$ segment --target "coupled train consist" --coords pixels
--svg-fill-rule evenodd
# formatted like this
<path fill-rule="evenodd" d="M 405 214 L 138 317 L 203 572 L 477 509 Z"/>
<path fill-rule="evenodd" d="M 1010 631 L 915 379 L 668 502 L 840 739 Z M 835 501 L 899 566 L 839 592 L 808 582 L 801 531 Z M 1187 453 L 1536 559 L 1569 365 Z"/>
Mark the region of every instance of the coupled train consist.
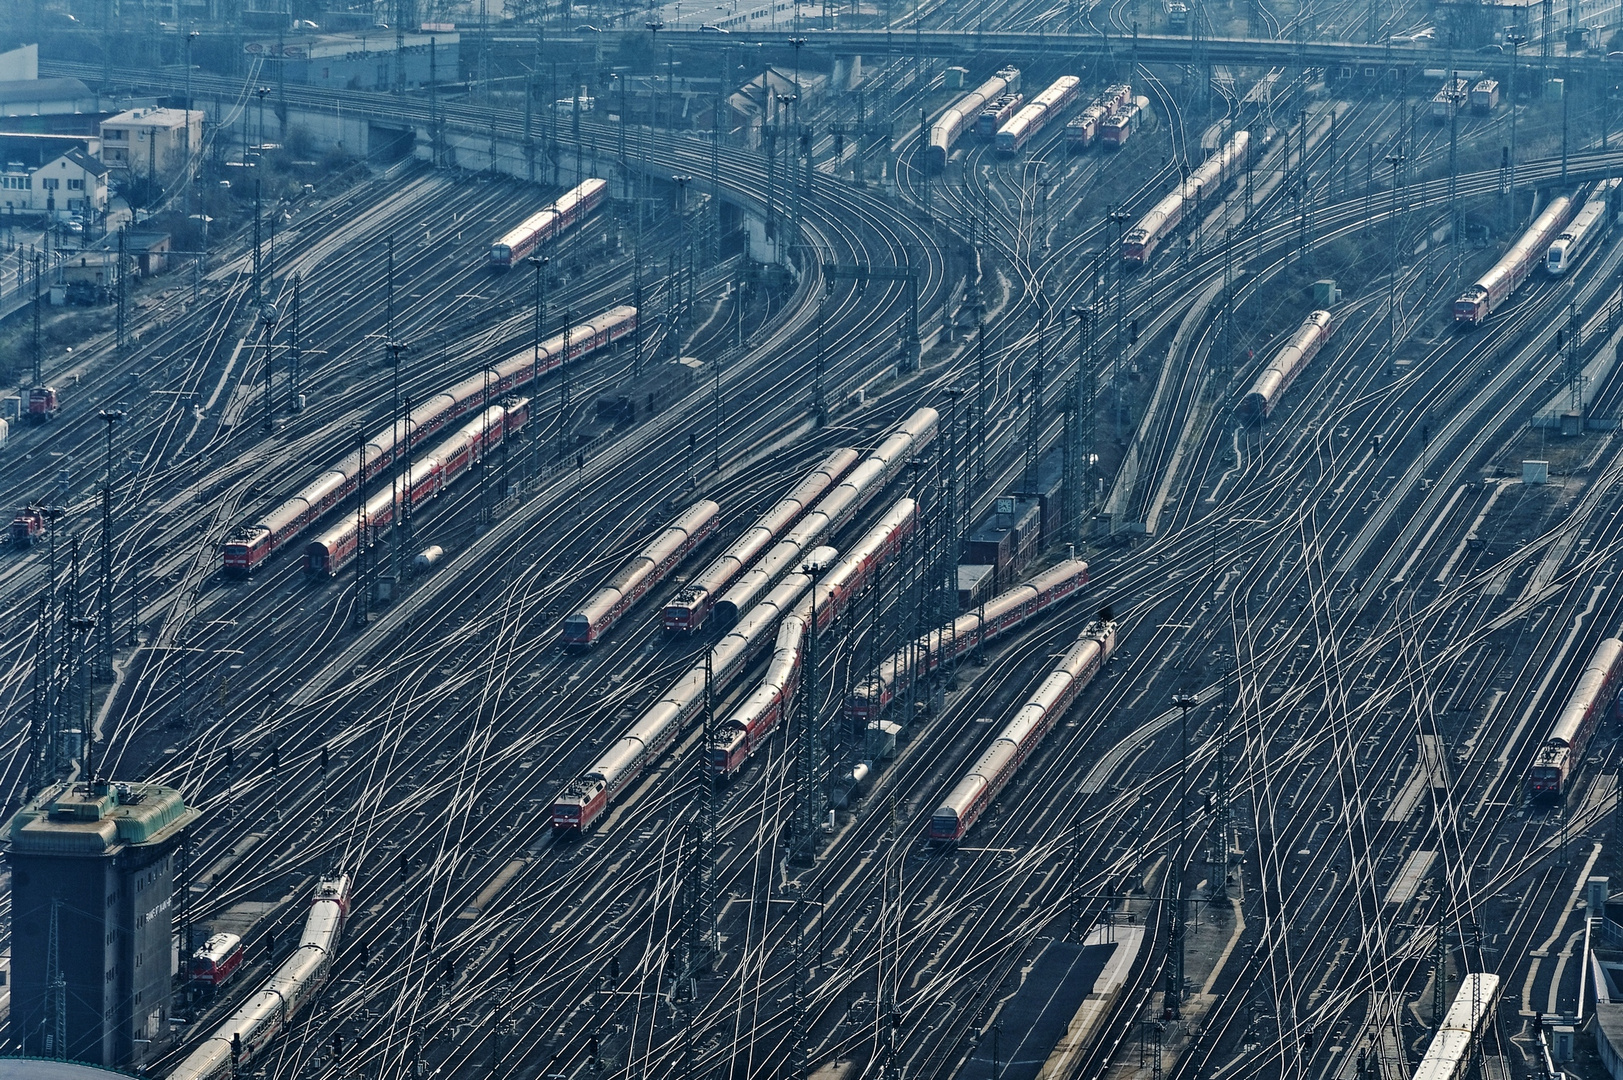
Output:
<path fill-rule="evenodd" d="M 1079 692 L 1091 682 L 1115 650 L 1116 627 L 1107 614 L 1089 624 L 1050 674 L 932 814 L 928 835 L 932 841 L 951 844 L 962 839 L 1033 751 L 1074 702 Z"/>
<path fill-rule="evenodd" d="M 1016 113 L 996 131 L 995 147 L 999 154 L 1012 155 L 1019 153 L 1028 141 L 1074 102 L 1078 93 L 1081 80 L 1075 76 L 1066 75 L 1061 77 Z"/>
<path fill-rule="evenodd" d="M 587 771 L 564 787 L 556 796 L 550 813 L 554 833 L 573 834 L 588 832 L 619 796 L 679 735 L 704 707 L 706 674 L 702 660 L 675 682 Z M 739 674 L 767 643 L 777 622 L 810 587 L 812 575 L 798 571 L 788 575 L 709 651 L 712 691 L 723 694 Z M 823 547 L 809 553 L 814 566 L 834 561 L 835 549 Z"/>
<path fill-rule="evenodd" d="M 332 526 L 306 545 L 306 570 L 313 578 L 332 577 L 355 557 L 364 536 L 370 544 L 381 530 L 392 526 L 396 512 L 409 513 L 451 485 L 497 447 L 514 436 L 527 423 L 530 399 L 522 398 L 491 406 L 422 458 L 410 464 L 404 482 L 392 486 L 380 483 L 380 490 L 367 500 L 359 514 L 342 514 Z"/>
<path fill-rule="evenodd" d="M 621 305 L 540 344 L 474 373 L 418 405 L 397 425 L 388 425 L 372 435 L 366 443 L 260 519 L 238 527 L 223 544 L 223 566 L 230 573 L 252 573 L 268 559 L 297 540 L 311 525 L 355 491 L 358 483 L 374 481 L 395 464 L 397 452 L 410 453 L 460 417 L 483 408 L 560 366 L 566 359 L 571 362 L 606 347 L 632 333 L 637 326 L 637 308 Z"/>
<path fill-rule="evenodd" d="M 1111 85 L 1075 118 L 1066 124 L 1065 137 L 1067 146 L 1073 153 L 1088 149 L 1099 135 L 1104 121 L 1122 108 L 1134 101 L 1131 87 L 1128 83 Z"/>
<path fill-rule="evenodd" d="M 607 181 L 590 177 L 559 197 L 554 203 L 532 215 L 493 243 L 489 253 L 489 263 L 493 267 L 505 270 L 522 261 L 539 247 L 562 233 L 587 216 L 603 202 L 608 190 Z"/>
<path fill-rule="evenodd" d="M 986 642 L 990 642 L 1075 597 L 1088 582 L 1088 563 L 1070 558 L 987 601 L 982 608 L 970 612 L 906 645 L 883 661 L 874 673 L 853 689 L 844 705 L 845 718 L 865 724 L 880 718 L 893 699 L 945 664 L 961 660 Z"/>
<path fill-rule="evenodd" d="M 902 468 L 932 440 L 939 423 L 938 411 L 927 407 L 915 411 L 832 490 L 723 594 L 714 607 L 714 614 L 722 626 L 730 626 L 787 570 L 800 566 L 802 552 L 827 541 L 839 529 L 852 520 L 859 511 L 900 472 Z"/>
<path fill-rule="evenodd" d="M 1610 637 L 1601 641 L 1585 666 L 1571 694 L 1537 750 L 1527 774 L 1526 791 L 1530 799 L 1561 800 L 1568 795 L 1589 741 L 1602 719 L 1618 715 L 1618 696 L 1623 675 L 1623 640 Z"/>
<path fill-rule="evenodd" d="M 714 501 L 700 500 L 685 511 L 640 552 L 625 564 L 607 583 L 592 594 L 579 609 L 565 618 L 561 639 L 566 646 L 577 649 L 590 649 L 634 605 L 651 589 L 663 581 L 684 558 L 717 528 L 720 508 Z"/>
<path fill-rule="evenodd" d="M 878 567 L 894 558 L 900 545 L 916 526 L 918 505 L 910 498 L 900 499 L 849 554 L 828 567 L 811 591 L 783 621 L 764 680 L 719 726 L 707 750 L 709 766 L 714 775 L 733 776 L 788 713 L 797 686 L 808 629 L 820 635 L 849 608 L 854 598 L 868 583 Z"/>
<path fill-rule="evenodd" d="M 1316 357 L 1335 329 L 1332 313 L 1322 310 L 1312 312 L 1280 350 L 1271 359 L 1237 407 L 1237 412 L 1241 420 L 1250 423 L 1260 423 L 1267 419 L 1295 379 Z"/>
<path fill-rule="evenodd" d="M 1513 243 L 1504 256 L 1454 302 L 1454 317 L 1457 327 L 1479 327 L 1512 296 L 1530 276 L 1535 267 L 1546 261 L 1551 244 L 1560 236 L 1572 214 L 1572 198 L 1560 196 L 1553 199 L 1527 230 Z"/>
<path fill-rule="evenodd" d="M 915 526 L 917 509 L 914 500 L 903 498 L 843 556 L 836 558 L 831 548 L 813 550 L 810 561 L 783 579 L 761 602 L 753 606 L 710 652 L 710 681 L 714 692 L 723 693 L 772 637 L 774 627 L 812 589 L 812 567 L 825 568 L 816 586 L 818 603 L 812 620 L 820 630 L 838 616 L 878 565 L 892 557 L 898 546 Z M 553 802 L 552 821 L 554 833 L 582 833 L 589 830 L 618 797 L 672 743 L 704 706 L 705 666 L 701 660 L 688 671 L 584 773 L 563 788 Z"/>
<path fill-rule="evenodd" d="M 248 1073 L 248 1065 L 258 1060 L 271 1040 L 291 1023 L 294 1015 L 312 1000 L 332 970 L 351 898 L 351 878 L 341 874 L 319 880 L 297 949 L 278 966 L 266 982 L 170 1074 L 170 1080 L 221 1080 Z"/>
<path fill-rule="evenodd" d="M 1186 217 L 1201 212 L 1204 203 L 1214 198 L 1227 182 L 1245 168 L 1250 145 L 1250 134 L 1240 129 L 1222 147 L 1157 203 L 1121 240 L 1120 256 L 1125 266 L 1137 268 L 1147 265 L 1157 248 L 1173 234 Z"/>
<path fill-rule="evenodd" d="M 998 71 L 993 77 L 953 104 L 929 127 L 926 148 L 926 167 L 938 172 L 944 168 L 952 147 L 968 125 L 975 123 L 987 104 L 1007 93 L 1017 93 L 1020 89 L 1021 73 L 1018 68 L 1008 67 Z"/>
<path fill-rule="evenodd" d="M 694 578 L 666 606 L 663 613 L 663 630 L 673 634 L 692 634 L 703 626 L 720 594 L 772 543 L 852 468 L 861 455 L 855 449 L 841 448 L 836 450 Z"/>

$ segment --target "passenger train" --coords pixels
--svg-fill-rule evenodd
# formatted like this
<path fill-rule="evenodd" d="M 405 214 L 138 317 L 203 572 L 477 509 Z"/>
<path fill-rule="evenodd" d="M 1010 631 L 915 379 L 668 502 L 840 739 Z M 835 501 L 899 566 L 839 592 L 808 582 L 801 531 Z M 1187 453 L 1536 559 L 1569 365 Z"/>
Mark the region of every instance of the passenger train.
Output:
<path fill-rule="evenodd" d="M 1598 183 L 1570 224 L 1549 246 L 1546 256 L 1546 271 L 1557 276 L 1564 274 L 1591 241 L 1605 232 L 1614 221 L 1621 180 L 1616 177 Z"/>
<path fill-rule="evenodd" d="M 288 1028 L 296 1014 L 315 997 L 332 970 L 351 900 L 351 878 L 345 873 L 319 879 L 298 946 L 233 1014 L 169 1074 L 169 1080 L 221 1080 L 249 1074 L 249 1066 L 260 1059 L 274 1037 Z"/>
<path fill-rule="evenodd" d="M 333 577 L 354 558 L 364 537 L 368 544 L 375 542 L 379 533 L 392 525 L 396 512 L 409 513 L 443 491 L 526 425 L 529 413 L 529 399 L 523 398 L 491 406 L 422 458 L 410 464 L 403 482 L 393 485 L 381 481 L 377 492 L 368 499 L 359 513 L 342 513 L 334 524 L 306 545 L 306 572 L 315 579 Z"/>
<path fill-rule="evenodd" d="M 721 593 L 771 544 L 851 469 L 860 457 L 859 452 L 849 447 L 836 450 L 710 564 L 692 579 L 663 609 L 663 629 L 670 634 L 692 634 L 703 626 Z"/>
<path fill-rule="evenodd" d="M 1075 76 L 1066 75 L 1061 77 L 1011 117 L 996 133 L 996 150 L 1000 155 L 1013 155 L 1019 153 L 1028 141 L 1074 102 L 1082 80 Z"/>
<path fill-rule="evenodd" d="M 895 697 L 943 666 L 969 656 L 973 651 L 1074 598 L 1088 582 L 1088 563 L 1070 558 L 991 599 L 982 606 L 957 617 L 953 622 L 922 636 L 885 659 L 870 677 L 859 683 L 845 700 L 844 717 L 863 724 L 879 719 Z"/>
<path fill-rule="evenodd" d="M 1551 243 L 1560 236 L 1572 214 L 1572 200 L 1565 195 L 1553 198 L 1545 209 L 1497 262 L 1454 302 L 1454 316 L 1457 327 L 1479 327 L 1516 292 L 1540 263 L 1546 261 Z"/>
<path fill-rule="evenodd" d="M 716 529 L 720 508 L 712 500 L 700 500 L 685 511 L 583 603 L 581 607 L 564 619 L 562 642 L 572 649 L 587 649 L 595 646 L 612 626 L 651 589 L 664 580 L 689 553 Z"/>
<path fill-rule="evenodd" d="M 1311 313 L 1287 342 L 1271 359 L 1237 407 L 1237 413 L 1242 421 L 1257 424 L 1267 419 L 1296 378 L 1318 354 L 1335 329 L 1331 312 L 1317 309 Z"/>
<path fill-rule="evenodd" d="M 602 203 L 609 187 L 604 179 L 589 178 L 562 195 L 553 203 L 532 215 L 493 243 L 488 256 L 491 267 L 506 270 L 522 261 L 545 242 L 559 235 L 587 216 Z"/>
<path fill-rule="evenodd" d="M 938 411 L 927 407 L 916 410 L 803 517 L 719 598 L 713 612 L 722 626 L 732 625 L 784 572 L 799 565 L 802 551 L 823 543 L 845 525 L 915 457 L 932 441 L 939 423 Z"/>
<path fill-rule="evenodd" d="M 1171 237 L 1185 218 L 1202 210 L 1209 201 L 1215 199 L 1220 190 L 1245 167 L 1250 145 L 1250 134 L 1241 129 L 1149 211 L 1121 240 L 1120 255 L 1125 266 L 1135 268 L 1147 265 L 1160 244 Z"/>
<path fill-rule="evenodd" d="M 1569 794 L 1589 741 L 1601 721 L 1618 715 L 1618 698 L 1623 672 L 1623 640 L 1609 636 L 1601 641 L 1582 671 L 1572 692 L 1536 752 L 1527 775 L 1526 788 L 1528 798 L 1536 800 L 1562 800 Z"/>
<path fill-rule="evenodd" d="M 1080 691 L 1092 681 L 1113 653 L 1116 642 L 1116 626 L 1106 611 L 1086 628 L 1024 706 L 1004 728 L 932 813 L 928 835 L 933 842 L 955 844 L 965 836 L 1041 741 L 1070 708 Z"/>
<path fill-rule="evenodd" d="M 622 305 L 572 327 L 540 344 L 474 373 L 418 405 L 396 425 L 392 424 L 374 433 L 364 445 L 321 474 L 307 486 L 254 522 L 239 526 L 225 541 L 222 551 L 224 570 L 234 573 L 252 573 L 268 559 L 291 544 L 313 524 L 355 491 L 358 481 L 373 482 L 395 465 L 397 452 L 411 452 L 464 415 L 483 408 L 560 366 L 566 358 L 572 363 L 633 333 L 637 324 L 637 308 Z"/>

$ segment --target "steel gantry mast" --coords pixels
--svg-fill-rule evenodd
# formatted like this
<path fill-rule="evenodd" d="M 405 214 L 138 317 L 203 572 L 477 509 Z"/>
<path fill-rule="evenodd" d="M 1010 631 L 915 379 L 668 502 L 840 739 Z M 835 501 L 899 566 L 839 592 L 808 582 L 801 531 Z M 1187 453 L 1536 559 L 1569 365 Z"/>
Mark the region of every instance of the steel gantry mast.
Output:
<path fill-rule="evenodd" d="M 811 577 L 810 596 L 804 640 L 805 665 L 800 698 L 800 720 L 795 739 L 797 763 L 794 790 L 791 855 L 796 861 L 809 862 L 814 858 L 817 834 L 826 805 L 826 790 L 822 782 L 823 764 L 823 747 L 818 722 L 821 691 L 818 666 L 817 617 L 818 585 L 826 567 L 810 562 L 802 570 Z"/>

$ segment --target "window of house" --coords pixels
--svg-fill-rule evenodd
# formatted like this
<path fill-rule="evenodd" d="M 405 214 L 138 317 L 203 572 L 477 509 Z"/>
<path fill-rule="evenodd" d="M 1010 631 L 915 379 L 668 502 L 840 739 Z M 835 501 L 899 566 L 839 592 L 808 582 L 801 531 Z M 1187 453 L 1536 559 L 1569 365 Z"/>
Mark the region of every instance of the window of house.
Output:
<path fill-rule="evenodd" d="M 81 191 L 85 188 L 83 179 L 76 179 L 70 178 L 67 185 L 69 190 Z"/>
<path fill-rule="evenodd" d="M 43 179 L 43 188 L 48 191 L 53 191 L 59 189 L 60 183 L 57 178 L 47 177 Z"/>

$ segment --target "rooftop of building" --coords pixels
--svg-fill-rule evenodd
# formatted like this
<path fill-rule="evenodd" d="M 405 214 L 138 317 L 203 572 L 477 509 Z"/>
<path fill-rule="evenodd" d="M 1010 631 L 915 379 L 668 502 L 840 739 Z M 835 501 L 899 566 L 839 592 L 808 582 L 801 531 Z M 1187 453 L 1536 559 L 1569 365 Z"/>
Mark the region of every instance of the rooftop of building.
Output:
<path fill-rule="evenodd" d="M 1040 509 L 1039 503 L 1034 499 L 1010 495 L 1002 497 L 1013 502 L 1012 513 L 999 512 L 995 505 L 992 513 L 970 533 L 968 539 L 972 542 L 982 542 L 997 541 L 1004 535 L 1027 524 Z"/>
<path fill-rule="evenodd" d="M 179 791 L 156 784 L 96 782 L 52 785 L 31 801 L 12 819 L 10 830 L 12 849 L 16 853 L 80 856 L 111 855 L 125 847 L 162 843 L 172 838 L 199 817 L 199 811 L 186 806 Z"/>
<path fill-rule="evenodd" d="M 19 102 L 32 102 L 66 100 L 94 99 L 96 95 L 79 79 L 68 77 L 0 81 L 0 104 Z"/>
<path fill-rule="evenodd" d="M 202 122 L 204 115 L 200 109 L 189 110 L 168 108 L 136 108 L 118 114 L 103 121 L 103 127 L 153 127 L 180 128 L 186 126 L 189 117 L 198 122 Z"/>
<path fill-rule="evenodd" d="M 103 1080 L 110 1077 L 129 1077 L 133 1074 L 75 1062 L 34 1058 L 0 1057 L 0 1080 Z"/>

